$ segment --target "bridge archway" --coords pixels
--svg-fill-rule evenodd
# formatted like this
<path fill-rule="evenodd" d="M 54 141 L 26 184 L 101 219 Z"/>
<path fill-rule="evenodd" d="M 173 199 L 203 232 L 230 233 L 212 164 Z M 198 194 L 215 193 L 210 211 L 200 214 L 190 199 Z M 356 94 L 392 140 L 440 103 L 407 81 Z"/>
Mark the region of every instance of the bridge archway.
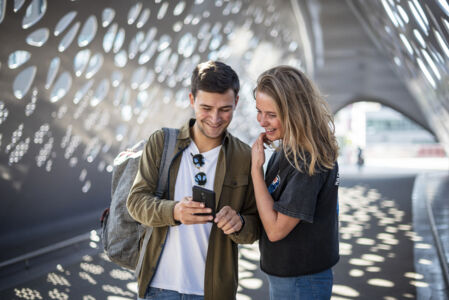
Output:
<path fill-rule="evenodd" d="M 331 108 L 335 116 L 339 111 L 352 104 L 357 103 L 363 102 L 374 103 L 378 103 L 382 105 L 390 108 L 400 113 L 420 126 L 429 132 L 437 138 L 434 132 L 429 125 L 427 121 L 422 114 L 420 110 L 418 110 L 416 103 L 411 98 L 409 105 L 405 105 L 401 102 L 397 103 L 396 101 L 374 96 L 362 95 L 364 96 L 355 96 L 344 101 L 339 103 Z"/>
<path fill-rule="evenodd" d="M 384 103 L 377 101 L 353 101 L 338 110 L 335 115 L 336 134 L 340 147 L 340 164 L 356 165 L 361 155 L 365 164 L 378 169 L 379 167 L 404 169 L 419 169 L 419 165 L 424 169 L 440 169 L 440 164 L 447 165 L 444 161 L 446 154 L 442 145 L 435 134 L 402 112 Z"/>

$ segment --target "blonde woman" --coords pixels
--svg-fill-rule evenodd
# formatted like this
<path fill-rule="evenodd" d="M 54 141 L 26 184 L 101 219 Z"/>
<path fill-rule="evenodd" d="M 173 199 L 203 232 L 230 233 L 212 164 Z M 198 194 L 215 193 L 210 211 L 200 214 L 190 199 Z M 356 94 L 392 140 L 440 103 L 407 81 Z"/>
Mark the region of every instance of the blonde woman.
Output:
<path fill-rule="evenodd" d="M 252 147 L 252 176 L 258 211 L 264 228 L 260 240 L 261 268 L 267 275 L 270 286 L 270 299 L 330 299 L 333 281 L 332 268 L 339 260 L 337 200 L 339 183 L 337 158 L 338 148 L 334 133 L 333 119 L 325 102 L 311 81 L 299 70 L 286 66 L 279 66 L 266 71 L 259 76 L 254 93 L 256 101 L 257 119 L 260 125 L 264 129 Z M 264 144 L 270 144 L 278 139 L 281 143 L 270 159 L 264 179 L 263 166 L 265 161 Z"/>

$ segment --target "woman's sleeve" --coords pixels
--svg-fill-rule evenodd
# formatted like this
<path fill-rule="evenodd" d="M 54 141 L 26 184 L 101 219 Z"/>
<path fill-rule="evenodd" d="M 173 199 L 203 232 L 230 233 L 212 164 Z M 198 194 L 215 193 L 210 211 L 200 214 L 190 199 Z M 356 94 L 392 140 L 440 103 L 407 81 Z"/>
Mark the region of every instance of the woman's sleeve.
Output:
<path fill-rule="evenodd" d="M 273 208 L 280 213 L 292 217 L 311 223 L 313 223 L 318 194 L 321 188 L 322 182 L 320 173 L 317 173 L 312 176 L 303 173 L 294 169 L 285 177 L 286 183 L 284 184 L 280 183 L 282 187 L 280 191 L 280 195 L 277 197 L 278 201 L 275 201 Z"/>

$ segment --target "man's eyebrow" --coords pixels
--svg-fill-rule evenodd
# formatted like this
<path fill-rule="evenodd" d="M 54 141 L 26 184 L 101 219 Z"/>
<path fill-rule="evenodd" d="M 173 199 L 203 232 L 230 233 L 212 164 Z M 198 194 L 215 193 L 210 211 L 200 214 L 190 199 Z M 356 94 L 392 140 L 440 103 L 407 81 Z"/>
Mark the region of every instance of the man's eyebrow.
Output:
<path fill-rule="evenodd" d="M 234 106 L 232 105 L 228 105 L 224 106 L 218 107 L 218 109 L 228 108 L 232 108 Z M 209 108 L 213 108 L 215 106 L 211 106 L 206 104 L 200 104 L 201 107 Z"/>

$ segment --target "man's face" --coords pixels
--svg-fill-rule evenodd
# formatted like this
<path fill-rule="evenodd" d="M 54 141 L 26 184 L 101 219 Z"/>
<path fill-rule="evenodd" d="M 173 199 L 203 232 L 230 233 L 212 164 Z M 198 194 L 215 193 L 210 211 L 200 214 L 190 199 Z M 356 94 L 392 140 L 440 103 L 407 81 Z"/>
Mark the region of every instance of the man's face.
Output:
<path fill-rule="evenodd" d="M 208 138 L 213 139 L 221 138 L 222 135 L 231 122 L 238 100 L 238 95 L 236 98 L 232 89 L 228 89 L 224 94 L 207 92 L 200 90 L 197 92 L 196 99 L 190 92 L 189 96 L 191 105 L 194 110 L 196 119 L 195 125 L 199 130 L 201 134 Z"/>

